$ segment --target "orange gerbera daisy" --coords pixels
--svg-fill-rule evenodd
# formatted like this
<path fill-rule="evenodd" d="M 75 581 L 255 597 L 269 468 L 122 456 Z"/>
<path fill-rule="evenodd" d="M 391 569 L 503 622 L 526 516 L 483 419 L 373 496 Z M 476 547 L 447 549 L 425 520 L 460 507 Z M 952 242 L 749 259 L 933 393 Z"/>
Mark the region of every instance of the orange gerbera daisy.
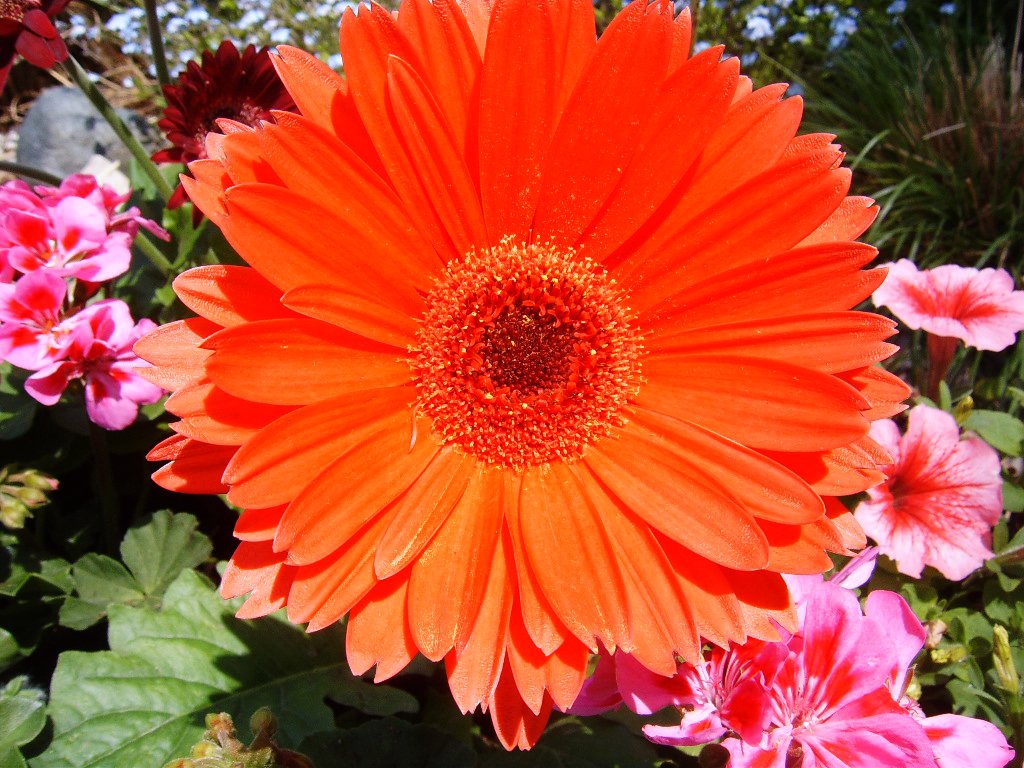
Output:
<path fill-rule="evenodd" d="M 396 674 L 418 653 L 446 663 L 452 693 L 464 712 L 483 705 L 505 746 L 529 747 L 538 737 L 553 705 L 568 708 L 580 689 L 591 650 L 621 648 L 655 672 L 673 673 L 677 655 L 698 660 L 701 643 L 777 637 L 772 620 L 790 621 L 790 600 L 780 573 L 817 573 L 831 566 L 827 554 L 863 545 L 861 530 L 832 496 L 862 491 L 880 480 L 885 453 L 866 436 L 871 421 L 897 413 L 908 389 L 873 364 L 891 354 L 891 321 L 849 310 L 878 287 L 883 273 L 862 271 L 875 249 L 853 241 L 875 217 L 869 200 L 847 196 L 850 176 L 830 135 L 796 136 L 802 103 L 777 85 L 755 90 L 718 48 L 688 58 L 690 23 L 667 2 L 634 1 L 596 42 L 591 0 L 405 0 L 396 17 L 377 5 L 346 13 L 340 29 L 347 79 L 297 49 L 281 48 L 275 64 L 301 114 L 276 113 L 276 122 L 207 137 L 208 159 L 193 162 L 187 192 L 251 266 L 201 266 L 175 281 L 180 299 L 201 316 L 161 328 L 138 344 L 180 422 L 151 458 L 171 461 L 154 475 L 164 488 L 222 494 L 244 509 L 235 531 L 241 542 L 223 578 L 224 596 L 250 594 L 240 614 L 255 617 L 286 605 L 291 619 L 317 630 L 348 615 L 348 659 L 358 674 L 377 664 L 377 680 Z"/>

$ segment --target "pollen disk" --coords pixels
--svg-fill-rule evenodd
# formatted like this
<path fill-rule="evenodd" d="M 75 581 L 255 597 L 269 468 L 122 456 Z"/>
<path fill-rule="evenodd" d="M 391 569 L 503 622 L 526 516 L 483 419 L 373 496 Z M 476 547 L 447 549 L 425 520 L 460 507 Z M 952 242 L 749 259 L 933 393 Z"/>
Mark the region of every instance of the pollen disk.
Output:
<path fill-rule="evenodd" d="M 520 245 L 508 240 L 450 265 L 431 293 L 411 361 L 419 394 L 418 410 L 429 418 L 444 442 L 454 444 L 485 463 L 516 469 L 553 461 L 570 461 L 580 458 L 588 445 L 622 423 L 624 406 L 636 395 L 641 379 L 642 340 L 623 295 L 600 266 L 569 249 L 549 245 Z"/>

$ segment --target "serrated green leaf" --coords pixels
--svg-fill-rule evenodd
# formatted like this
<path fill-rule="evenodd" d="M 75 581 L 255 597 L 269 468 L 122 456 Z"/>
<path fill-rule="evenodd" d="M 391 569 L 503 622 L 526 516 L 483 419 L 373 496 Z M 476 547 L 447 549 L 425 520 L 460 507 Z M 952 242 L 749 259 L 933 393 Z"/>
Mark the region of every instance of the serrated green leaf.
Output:
<path fill-rule="evenodd" d="M 222 601 L 207 580 L 192 570 L 184 570 L 166 591 L 161 608 L 113 605 L 109 617 L 109 651 L 87 653 L 72 651 L 61 654 L 51 685 L 49 713 L 54 723 L 54 737 L 47 751 L 31 761 L 32 768 L 122 768 L 126 766 L 158 766 L 183 754 L 202 737 L 205 713 L 224 711 L 242 723 L 256 710 L 267 704 L 279 715 L 279 743 L 292 748 L 308 735 L 333 728 L 333 714 L 323 699 L 353 679 L 343 657 L 343 630 L 337 626 L 309 635 L 277 615 L 253 622 L 233 617 L 242 600 Z"/>
<path fill-rule="evenodd" d="M 328 697 L 336 703 L 352 708 L 369 715 L 382 716 L 415 712 L 419 709 L 418 701 L 411 694 L 396 688 L 382 687 L 358 678 L 343 678 L 340 685 L 328 691 Z"/>
<path fill-rule="evenodd" d="M 182 570 L 194 568 L 208 558 L 213 550 L 210 540 L 197 530 L 197 519 L 189 514 L 173 514 L 165 509 L 155 513 L 149 521 L 128 531 L 121 545 L 122 559 L 146 595 L 160 595 Z"/>
<path fill-rule="evenodd" d="M 1024 448 L 1024 422 L 1006 413 L 988 410 L 973 410 L 964 423 L 965 428 L 975 431 L 980 437 L 1002 453 L 1012 456 L 1021 456 Z"/>
<path fill-rule="evenodd" d="M 60 624 L 71 629 L 82 630 L 100 621 L 107 613 L 110 606 L 117 603 L 140 604 L 146 597 L 135 579 L 122 564 L 111 558 L 101 554 L 89 553 L 80 558 L 72 567 L 72 574 L 78 595 L 64 601 L 59 614 Z"/>
<path fill-rule="evenodd" d="M 1024 511 L 1024 489 L 1006 480 L 1003 484 L 1002 495 L 1004 509 L 1014 513 Z"/>

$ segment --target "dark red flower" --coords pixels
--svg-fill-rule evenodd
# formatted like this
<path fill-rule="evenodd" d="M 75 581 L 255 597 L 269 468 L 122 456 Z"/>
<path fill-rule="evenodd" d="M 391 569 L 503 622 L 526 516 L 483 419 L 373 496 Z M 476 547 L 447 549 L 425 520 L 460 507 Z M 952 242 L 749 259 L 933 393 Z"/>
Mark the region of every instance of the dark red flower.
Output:
<path fill-rule="evenodd" d="M 159 125 L 173 146 L 156 152 L 151 158 L 158 163 L 187 163 L 207 157 L 205 142 L 208 132 L 224 133 L 217 121 L 228 120 L 254 127 L 262 121 L 274 121 L 272 110 L 295 111 L 296 107 L 271 63 L 268 49 L 249 45 L 240 53 L 230 41 L 224 41 L 216 52 L 204 51 L 201 63 L 191 62 L 179 76 L 176 84 L 163 87 L 167 105 Z M 168 207 L 177 208 L 189 198 L 179 183 Z"/>
<path fill-rule="evenodd" d="M 68 51 L 52 21 L 66 6 L 70 0 L 0 0 L 0 91 L 4 86 L 16 53 L 37 67 L 48 68 L 68 58 Z"/>

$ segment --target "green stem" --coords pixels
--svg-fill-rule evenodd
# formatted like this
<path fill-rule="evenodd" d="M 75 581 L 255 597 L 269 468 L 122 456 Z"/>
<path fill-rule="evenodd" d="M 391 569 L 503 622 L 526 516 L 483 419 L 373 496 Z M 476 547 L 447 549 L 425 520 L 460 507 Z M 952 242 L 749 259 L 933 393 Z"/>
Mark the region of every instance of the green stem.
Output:
<path fill-rule="evenodd" d="M 59 186 L 62 181 L 59 177 L 41 169 L 36 168 L 18 163 L 7 161 L 0 161 L 0 171 L 21 176 L 28 177 L 52 186 Z"/>
<path fill-rule="evenodd" d="M 146 12 L 148 32 L 152 50 L 153 61 L 156 69 L 158 79 L 162 87 L 171 83 L 161 31 L 155 0 L 145 0 L 144 3 Z"/>
<path fill-rule="evenodd" d="M 89 79 L 86 72 L 73 56 L 69 56 L 64 66 L 71 77 L 105 119 L 139 164 L 141 168 L 151 180 L 164 201 L 171 197 L 173 190 L 141 145 L 99 90 Z"/>
<path fill-rule="evenodd" d="M 103 429 L 90 421 L 89 432 L 96 472 L 97 488 L 102 512 L 105 547 L 109 555 L 116 556 L 120 540 L 119 507 L 116 488 L 114 484 L 106 435 Z"/>
<path fill-rule="evenodd" d="M 174 276 L 175 271 L 171 263 L 150 239 L 144 233 L 139 232 L 133 244 L 137 247 L 162 274 L 164 277 L 169 279 Z"/>

